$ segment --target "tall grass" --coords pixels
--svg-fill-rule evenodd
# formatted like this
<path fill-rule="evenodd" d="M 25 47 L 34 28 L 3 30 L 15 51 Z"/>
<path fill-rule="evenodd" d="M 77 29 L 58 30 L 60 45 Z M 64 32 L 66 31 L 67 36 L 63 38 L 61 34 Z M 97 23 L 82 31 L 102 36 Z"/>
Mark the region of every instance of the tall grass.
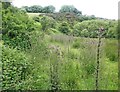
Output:
<path fill-rule="evenodd" d="M 69 36 L 63 35 L 58 36 L 46 37 L 45 35 L 41 38 L 40 34 L 38 33 L 34 33 L 34 34 L 31 38 L 32 46 L 31 50 L 28 51 L 27 54 L 29 58 L 29 62 L 32 64 L 31 69 L 28 80 L 25 81 L 25 87 L 26 89 L 43 90 L 51 90 L 55 91 L 64 90 L 95 90 L 96 74 L 95 69 L 96 71 L 97 47 L 98 41 L 97 39 L 85 38 L 74 38 Z M 99 81 L 99 89 L 117 89 L 117 62 L 111 62 L 109 58 L 107 57 L 105 53 L 107 48 L 105 44 L 106 40 L 108 45 L 109 41 L 105 39 L 102 39 L 100 54 L 100 69 L 98 81 Z M 113 80 L 112 76 L 116 77 Z"/>

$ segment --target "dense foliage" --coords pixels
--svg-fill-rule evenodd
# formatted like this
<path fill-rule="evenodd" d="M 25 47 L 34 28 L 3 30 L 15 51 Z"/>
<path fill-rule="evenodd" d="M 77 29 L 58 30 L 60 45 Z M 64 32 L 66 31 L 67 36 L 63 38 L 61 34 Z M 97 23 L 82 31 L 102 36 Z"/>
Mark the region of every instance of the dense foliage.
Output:
<path fill-rule="evenodd" d="M 64 5 L 64 7 L 63 5 L 59 11 L 61 13 L 63 13 L 68 12 L 73 13 L 77 15 L 79 15 L 83 13 L 77 9 L 72 5 Z"/>
<path fill-rule="evenodd" d="M 89 21 L 84 21 L 80 23 L 78 23 L 74 25 L 74 29 L 75 33 L 78 32 L 77 34 L 80 34 L 78 36 L 92 37 L 93 38 L 98 36 L 98 31 L 99 29 L 98 28 L 102 26 L 105 30 L 105 32 L 104 37 L 109 38 L 116 38 L 117 36 L 117 31 L 116 33 L 117 27 L 117 21 L 103 20 L 87 20 Z"/>
<path fill-rule="evenodd" d="M 54 13 L 55 11 L 55 7 L 51 5 L 43 7 L 39 5 L 34 5 L 29 7 L 27 6 L 23 6 L 21 9 L 30 13 L 30 12 L 35 13 Z"/>
<path fill-rule="evenodd" d="M 57 21 L 51 17 L 43 16 L 45 15 L 39 15 L 41 16 L 34 17 L 32 18 L 36 21 L 40 23 L 41 23 L 42 27 L 42 29 L 43 31 L 48 29 L 51 28 L 58 29 L 58 31 L 59 31 L 66 34 L 70 34 L 74 36 L 88 37 L 91 38 L 97 38 L 98 36 L 99 27 L 103 27 L 105 29 L 104 36 L 106 38 L 117 38 L 117 25 L 118 27 L 117 21 L 109 20 L 94 19 L 86 20 L 81 22 L 77 21 L 73 21 L 73 19 L 69 20 L 66 18 L 62 19 L 67 21 L 64 21 L 64 22 L 60 20 L 58 21 Z"/>
<path fill-rule="evenodd" d="M 58 30 L 63 33 L 65 34 L 69 34 L 71 30 L 70 29 L 69 24 L 66 22 L 62 22 L 60 25 Z"/>
<path fill-rule="evenodd" d="M 15 90 L 21 89 L 21 88 L 23 84 L 23 83 L 27 77 L 28 72 L 29 70 L 28 68 L 30 67 L 30 63 L 29 63 L 28 59 L 25 54 L 21 52 L 16 50 L 17 49 L 10 49 L 9 47 L 3 46 L 2 47 L 2 79 L 3 77 L 2 82 L 2 86 L 3 90 L 10 90 L 17 89 Z"/>
<path fill-rule="evenodd" d="M 99 84 L 99 90 L 116 90 L 118 84 L 117 71 L 118 73 L 117 64 L 118 66 L 117 57 L 117 40 L 116 42 L 117 34 L 116 30 L 117 28 L 117 21 L 113 20 L 103 19 L 99 19 L 94 16 L 90 16 L 82 15 L 82 13 L 73 6 L 63 6 L 60 11 L 65 13 L 60 13 L 54 14 L 55 9 L 54 6 L 48 6 L 44 7 L 35 5 L 30 7 L 23 7 L 22 10 L 12 6 L 11 3 L 7 3 L 3 2 L 2 5 L 2 39 L 0 42 L 0 46 L 2 49 L 2 73 L 3 71 L 2 78 L 2 84 L 3 90 L 12 90 L 16 89 L 16 90 L 20 89 L 27 90 L 52 90 L 56 91 L 61 90 L 93 90 L 96 88 L 95 84 L 96 78 L 95 80 L 96 72 L 96 60 L 98 40 L 99 30 L 100 27 L 102 27 L 106 30 L 103 33 L 103 37 L 101 38 L 100 55 L 99 60 L 100 58 Z M 34 15 L 31 15 L 23 10 L 34 13 Z M 35 14 L 41 12 L 46 14 L 35 15 Z M 49 15 L 48 17 L 47 13 L 53 13 L 53 16 Z M 75 17 L 77 16 L 78 20 Z"/>
<path fill-rule="evenodd" d="M 4 41 L 4 44 L 11 46 L 15 48 L 16 47 L 20 49 L 23 48 L 28 48 L 30 44 L 29 42 L 29 38 L 28 33 L 34 30 L 35 26 L 34 27 L 34 22 L 28 18 L 27 14 L 24 12 L 19 10 L 19 9 L 12 7 L 14 6 L 8 6 L 7 9 L 5 3 L 3 3 L 2 6 L 3 6 L 2 13 L 2 19 L 5 21 L 2 21 L 2 28 L 3 26 L 2 31 L 3 37 L 2 37 Z"/>

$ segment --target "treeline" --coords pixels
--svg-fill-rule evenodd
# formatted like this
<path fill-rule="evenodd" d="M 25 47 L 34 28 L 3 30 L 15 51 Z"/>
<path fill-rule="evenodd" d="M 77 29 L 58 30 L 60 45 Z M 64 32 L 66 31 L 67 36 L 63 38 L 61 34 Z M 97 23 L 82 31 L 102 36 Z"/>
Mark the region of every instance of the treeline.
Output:
<path fill-rule="evenodd" d="M 54 31 L 52 30 L 57 30 L 55 31 L 60 32 L 67 35 L 72 35 L 76 37 L 76 36 L 78 37 L 82 37 L 97 38 L 99 33 L 99 28 L 102 27 L 105 29 L 104 36 L 106 38 L 117 38 L 117 25 L 118 27 L 117 21 L 110 20 L 96 19 L 92 19 L 84 20 L 84 18 L 82 22 L 79 21 L 81 20 L 75 20 L 74 17 L 71 17 L 71 19 L 69 18 L 68 20 L 65 16 L 63 17 L 59 17 L 63 19 L 61 20 L 53 19 L 52 17 L 43 15 L 40 15 L 38 16 L 33 17 L 33 20 L 36 22 L 38 26 L 41 25 L 43 31 L 48 34 L 52 32 Z"/>
<path fill-rule="evenodd" d="M 28 7 L 29 6 L 24 6 L 20 9 L 22 9 L 30 13 L 54 13 L 55 11 L 55 7 L 51 5 L 49 6 L 43 7 L 39 5 L 35 5 Z"/>
<path fill-rule="evenodd" d="M 75 15 L 78 19 L 80 22 L 85 20 L 98 19 L 104 19 L 106 18 L 97 17 L 94 15 L 84 15 L 83 16 L 82 11 L 78 10 L 77 8 L 72 5 L 63 5 L 58 12 L 54 11 L 57 9 L 52 5 L 50 5 L 43 7 L 40 5 L 35 5 L 31 6 L 25 6 L 21 7 L 21 10 L 23 10 L 27 12 L 28 13 L 49 13 L 47 14 L 52 13 L 56 14 L 59 13 L 57 14 L 64 13 L 71 13 Z"/>
<path fill-rule="evenodd" d="M 29 7 L 27 6 L 23 6 L 21 9 L 26 11 L 30 13 L 55 13 L 55 7 L 52 5 L 47 6 L 43 7 L 39 5 L 34 5 Z M 83 13 L 80 11 L 72 5 L 63 5 L 59 11 L 61 13 L 70 12 L 71 13 L 78 14 L 79 15 Z"/>

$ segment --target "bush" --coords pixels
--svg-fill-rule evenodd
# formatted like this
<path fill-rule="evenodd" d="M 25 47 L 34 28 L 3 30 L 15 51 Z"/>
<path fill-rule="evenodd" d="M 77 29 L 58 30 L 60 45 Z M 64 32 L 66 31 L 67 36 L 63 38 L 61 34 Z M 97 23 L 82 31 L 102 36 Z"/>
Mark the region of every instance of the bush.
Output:
<path fill-rule="evenodd" d="M 34 23 L 34 21 L 30 19 L 29 18 L 25 12 L 19 10 L 19 9 L 12 6 L 7 7 L 5 10 L 3 7 L 2 12 L 2 20 L 3 18 L 2 25 L 2 38 L 4 41 L 5 45 L 9 45 L 11 47 L 17 48 L 16 47 L 20 49 L 25 49 L 23 48 L 29 47 L 30 43 L 29 42 L 29 38 L 28 33 L 35 30 Z"/>
<path fill-rule="evenodd" d="M 44 16 L 42 17 L 40 17 L 40 22 L 42 26 L 42 30 L 45 31 L 50 28 L 56 28 L 56 22 L 52 17 Z"/>
<path fill-rule="evenodd" d="M 2 49 L 2 77 L 3 79 L 2 84 L 3 90 L 10 90 L 17 89 L 21 89 L 21 87 L 24 80 L 25 82 L 26 76 L 27 74 L 28 76 L 28 68 L 29 64 L 28 60 L 25 55 L 25 54 L 21 52 L 16 50 L 17 49 L 11 49 L 8 47 L 3 46 Z"/>
<path fill-rule="evenodd" d="M 78 35 L 79 33 L 79 36 L 89 37 L 93 38 L 91 37 L 96 38 L 98 35 L 98 31 L 101 26 L 106 30 L 104 31 L 108 31 L 107 34 L 106 36 L 106 34 L 103 36 L 112 38 L 116 36 L 115 30 L 116 30 L 117 23 L 115 22 L 114 24 L 114 21 L 106 20 L 101 20 L 95 19 L 97 20 L 90 20 L 84 21 L 79 23 L 79 22 L 74 25 L 74 27 L 73 27 L 75 32 L 73 32 L 73 33 Z M 113 27 L 110 27 L 111 26 Z"/>
<path fill-rule="evenodd" d="M 67 22 L 65 22 L 61 23 L 61 24 L 58 29 L 59 29 L 59 31 L 65 34 L 69 34 L 70 32 L 71 31 Z"/>
<path fill-rule="evenodd" d="M 40 31 L 42 30 L 42 26 L 41 23 L 37 22 L 34 23 L 35 30 Z"/>

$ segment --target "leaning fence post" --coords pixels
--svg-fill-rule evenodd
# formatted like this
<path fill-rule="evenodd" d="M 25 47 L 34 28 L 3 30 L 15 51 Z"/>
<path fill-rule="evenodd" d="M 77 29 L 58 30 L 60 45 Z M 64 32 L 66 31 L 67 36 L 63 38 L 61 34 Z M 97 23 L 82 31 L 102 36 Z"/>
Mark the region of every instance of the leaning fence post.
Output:
<path fill-rule="evenodd" d="M 98 39 L 97 54 L 97 61 L 96 74 L 96 90 L 98 90 L 99 83 L 98 78 L 99 80 L 99 74 L 100 62 L 100 52 L 101 40 L 103 34 L 104 28 L 103 27 L 99 28 L 99 32 L 98 36 L 99 34 Z"/>

